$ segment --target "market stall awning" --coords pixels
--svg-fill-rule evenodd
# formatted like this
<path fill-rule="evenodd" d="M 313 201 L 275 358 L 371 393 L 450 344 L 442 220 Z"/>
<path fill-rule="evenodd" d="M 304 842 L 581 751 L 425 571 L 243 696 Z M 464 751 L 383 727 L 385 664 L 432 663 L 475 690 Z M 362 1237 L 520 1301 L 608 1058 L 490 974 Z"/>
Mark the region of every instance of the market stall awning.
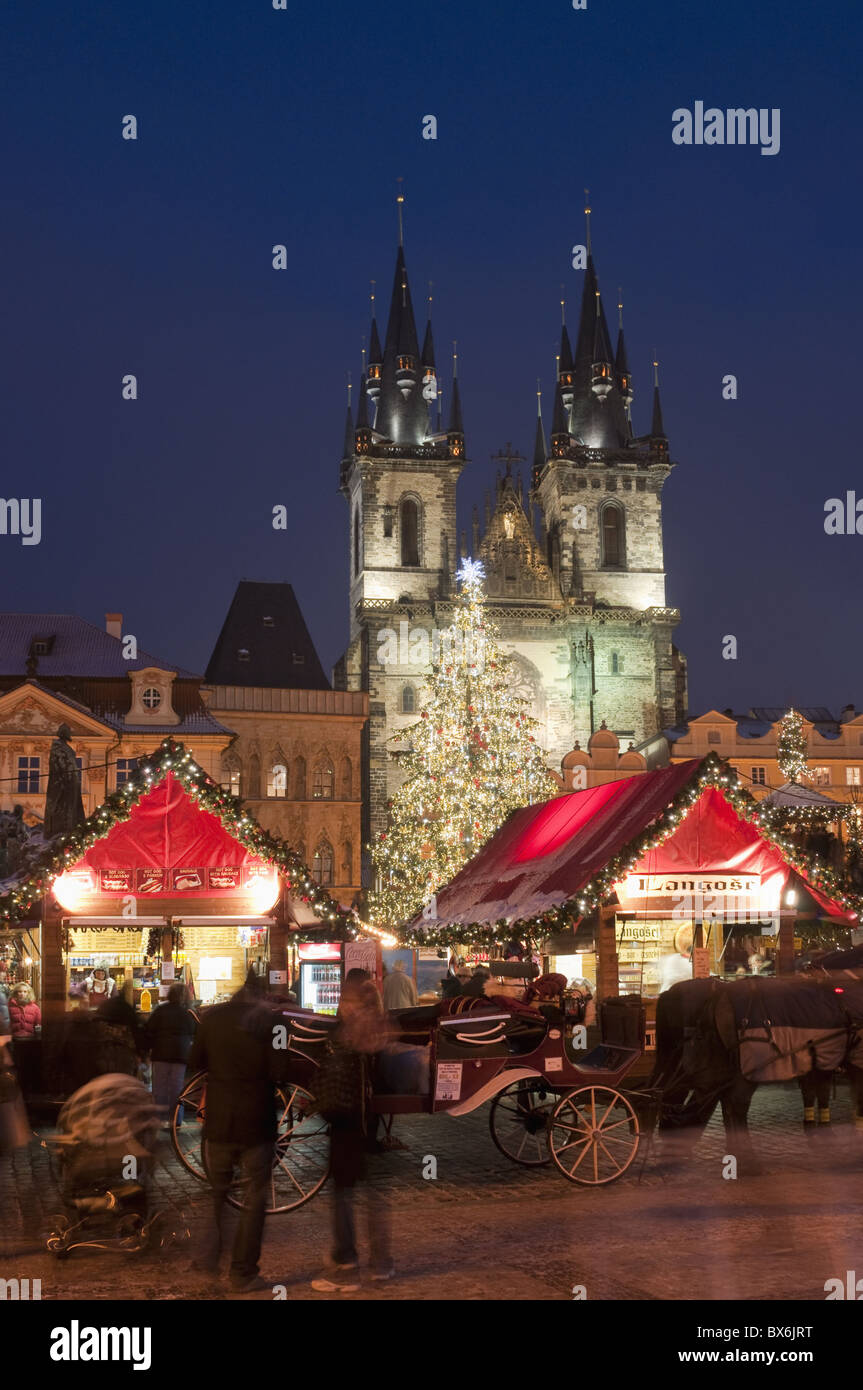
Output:
<path fill-rule="evenodd" d="M 847 813 L 847 808 L 814 788 L 794 782 L 787 782 L 767 795 L 760 804 L 785 809 L 823 812 L 834 819 L 844 818 Z"/>
<path fill-rule="evenodd" d="M 691 760 L 627 779 L 567 795 L 516 812 L 454 879 L 437 893 L 432 916 L 427 909 L 412 925 L 491 927 L 503 919 L 510 923 L 528 922 L 571 902 L 573 916 L 612 895 L 614 883 L 626 874 L 663 872 L 673 868 L 750 873 L 774 879 L 780 888 L 796 873 L 824 914 L 851 923 L 857 917 L 814 881 L 819 873 L 787 858 L 762 830 L 734 808 L 730 773 L 715 757 Z M 749 799 L 753 817 L 757 805 Z"/>

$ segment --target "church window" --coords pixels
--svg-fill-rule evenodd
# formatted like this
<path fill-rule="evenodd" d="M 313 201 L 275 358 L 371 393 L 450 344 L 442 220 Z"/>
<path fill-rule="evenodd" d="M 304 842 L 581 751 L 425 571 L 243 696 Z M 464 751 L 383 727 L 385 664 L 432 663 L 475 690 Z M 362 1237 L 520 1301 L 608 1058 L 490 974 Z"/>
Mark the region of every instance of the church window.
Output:
<path fill-rule="evenodd" d="M 642 478 L 636 478 L 636 490 L 643 493 L 646 489 L 646 479 Z"/>
<path fill-rule="evenodd" d="M 608 503 L 601 510 L 600 520 L 602 555 L 602 565 L 606 568 L 623 568 L 625 560 L 624 513 L 618 504 Z"/>
<path fill-rule="evenodd" d="M 576 481 L 576 486 L 577 490 L 587 490 L 587 479 L 584 477 L 578 477 Z"/>
<path fill-rule="evenodd" d="M 630 478 L 626 478 L 621 481 L 624 491 L 632 491 L 632 481 Z"/>
<path fill-rule="evenodd" d="M 352 797 L 352 765 L 350 757 L 343 757 L 341 764 L 340 772 L 341 784 L 341 798 L 349 801 Z"/>
<path fill-rule="evenodd" d="M 394 508 L 391 505 L 384 506 L 382 515 L 383 521 L 383 534 L 385 538 L 391 538 L 393 534 Z"/>
<path fill-rule="evenodd" d="M 361 546 L 360 513 L 358 505 L 354 512 L 354 574 L 359 575 L 361 567 Z"/>
<path fill-rule="evenodd" d="M 231 796 L 237 798 L 240 796 L 241 777 L 241 772 L 239 768 L 235 768 L 230 770 L 229 776 L 228 789 Z"/>
<path fill-rule="evenodd" d="M 38 793 L 40 777 L 40 757 L 18 757 L 18 769 L 17 792 L 22 793 Z"/>
<path fill-rule="evenodd" d="M 346 840 L 344 844 L 344 859 L 343 866 L 344 874 L 344 882 L 350 885 L 353 881 L 353 848 L 351 840 Z"/>
<path fill-rule="evenodd" d="M 610 653 L 609 664 L 610 673 L 614 675 L 618 675 L 623 673 L 624 665 L 624 661 L 617 651 Z"/>
<path fill-rule="evenodd" d="M 270 770 L 268 774 L 267 797 L 285 798 L 287 794 L 287 767 L 281 763 L 277 763 Z"/>
<path fill-rule="evenodd" d="M 306 761 L 303 757 L 299 756 L 294 759 L 293 768 L 293 797 L 297 800 L 305 800 L 307 793 L 307 778 Z"/>
<path fill-rule="evenodd" d="M 419 566 L 419 510 L 417 502 L 413 499 L 407 498 L 402 501 L 400 511 L 401 562 L 403 566 Z"/>
<path fill-rule="evenodd" d="M 331 886 L 333 882 L 333 849 L 326 839 L 320 841 L 315 852 L 312 868 L 313 876 L 320 886 Z"/>
<path fill-rule="evenodd" d="M 402 690 L 401 695 L 401 713 L 410 714 L 416 712 L 416 695 L 415 688 L 411 685 L 405 685 Z"/>
<path fill-rule="evenodd" d="M 332 799 L 334 790 L 334 771 L 332 766 L 329 762 L 323 761 L 318 763 L 314 770 L 313 789 L 313 798 L 318 799 Z"/>
<path fill-rule="evenodd" d="M 145 707 L 149 710 L 155 710 L 160 706 L 162 698 L 160 691 L 153 687 L 149 687 L 143 691 L 142 700 Z"/>
<path fill-rule="evenodd" d="M 252 799 L 256 799 L 260 797 L 260 760 L 257 754 L 252 754 L 249 763 L 249 783 L 247 796 Z"/>
<path fill-rule="evenodd" d="M 116 780 L 115 784 L 118 788 L 132 779 L 137 770 L 137 759 L 129 758 L 121 758 L 117 760 L 116 769 Z"/>

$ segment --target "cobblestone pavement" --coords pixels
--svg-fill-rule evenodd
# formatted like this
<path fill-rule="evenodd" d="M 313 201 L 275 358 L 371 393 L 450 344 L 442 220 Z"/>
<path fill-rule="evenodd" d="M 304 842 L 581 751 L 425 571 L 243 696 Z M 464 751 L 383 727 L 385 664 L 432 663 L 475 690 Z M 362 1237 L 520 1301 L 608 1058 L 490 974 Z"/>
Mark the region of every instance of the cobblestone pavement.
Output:
<path fill-rule="evenodd" d="M 530 1170 L 511 1163 L 494 1146 L 488 1133 L 488 1106 L 464 1118 L 412 1117 L 397 1120 L 395 1132 L 407 1146 L 376 1159 L 375 1183 L 388 1191 L 398 1278 L 387 1284 L 364 1284 L 361 1294 L 340 1297 L 381 1299 L 568 1300 L 581 1284 L 588 1299 L 824 1299 L 824 1281 L 863 1268 L 861 1229 L 863 1134 L 853 1126 L 846 1088 L 839 1086 L 832 1130 L 804 1136 L 798 1088 L 773 1086 L 758 1091 L 751 1110 L 752 1141 L 765 1171 L 758 1177 L 723 1178 L 724 1130 L 715 1117 L 690 1153 L 664 1140 L 650 1144 L 621 1181 L 596 1190 L 570 1184 L 552 1167 Z M 166 1140 L 161 1144 L 154 1185 L 157 1203 L 182 1206 L 192 1231 L 192 1245 L 160 1255 L 77 1252 L 61 1262 L 44 1252 L 44 1236 L 59 1205 L 47 1154 L 36 1144 L 13 1160 L 0 1159 L 0 1199 L 4 1215 L 0 1277 L 42 1278 L 42 1298 L 222 1299 L 235 1297 L 224 1284 L 209 1286 L 187 1270 L 207 1213 L 206 1188 L 181 1168 Z M 291 1298 L 323 1298 L 308 1287 L 327 1254 L 330 1193 L 328 1189 L 297 1212 L 267 1218 L 261 1272 Z M 437 1180 L 422 1177 L 427 1154 L 437 1159 Z"/>

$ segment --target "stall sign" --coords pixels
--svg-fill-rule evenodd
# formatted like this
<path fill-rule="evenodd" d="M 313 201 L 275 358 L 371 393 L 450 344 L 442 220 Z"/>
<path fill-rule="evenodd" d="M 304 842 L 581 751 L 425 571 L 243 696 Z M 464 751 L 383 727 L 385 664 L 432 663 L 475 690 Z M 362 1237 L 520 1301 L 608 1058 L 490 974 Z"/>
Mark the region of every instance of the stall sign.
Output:
<path fill-rule="evenodd" d="M 178 892 L 193 891 L 201 889 L 205 886 L 205 869 L 189 869 L 173 869 L 172 874 L 172 888 Z"/>
<path fill-rule="evenodd" d="M 161 966 L 161 977 L 163 981 L 172 980 L 175 978 L 175 967 L 173 961 L 162 961 Z"/>
<path fill-rule="evenodd" d="M 624 893 L 627 898 L 665 898 L 685 894 L 695 894 L 712 895 L 721 894 L 737 896 L 759 894 L 761 883 L 759 875 L 735 875 L 716 872 L 706 875 L 697 871 L 683 870 L 674 874 L 660 875 L 631 874 L 626 876 Z"/>
<path fill-rule="evenodd" d="M 106 892 L 114 892 L 129 893 L 133 891 L 134 885 L 134 874 L 132 869 L 119 869 L 115 868 L 109 869 L 101 868 L 99 872 L 101 891 Z"/>
<path fill-rule="evenodd" d="M 341 943 L 328 943 L 301 943 L 298 947 L 299 960 L 304 961 L 341 961 Z"/>
<path fill-rule="evenodd" d="M 435 1099 L 439 1101 L 459 1101 L 461 1089 L 463 1064 L 459 1062 L 441 1062 L 437 1064 L 436 1078 Z"/>
<path fill-rule="evenodd" d="M 155 894 L 162 893 L 165 887 L 165 871 L 161 868 L 138 868 L 136 878 L 136 891 L 140 894 Z"/>
<path fill-rule="evenodd" d="M 347 942 L 344 950 L 345 975 L 350 969 L 357 968 L 365 970 L 373 977 L 376 973 L 376 941 L 368 940 Z"/>
<path fill-rule="evenodd" d="M 265 863 L 250 863 L 245 866 L 245 886 L 252 886 L 261 880 L 270 880 L 272 876 L 272 866 Z"/>
<path fill-rule="evenodd" d="M 215 889 L 227 889 L 240 887 L 242 882 L 242 871 L 240 866 L 221 866 L 217 867 L 211 867 L 208 871 L 209 887 Z"/>

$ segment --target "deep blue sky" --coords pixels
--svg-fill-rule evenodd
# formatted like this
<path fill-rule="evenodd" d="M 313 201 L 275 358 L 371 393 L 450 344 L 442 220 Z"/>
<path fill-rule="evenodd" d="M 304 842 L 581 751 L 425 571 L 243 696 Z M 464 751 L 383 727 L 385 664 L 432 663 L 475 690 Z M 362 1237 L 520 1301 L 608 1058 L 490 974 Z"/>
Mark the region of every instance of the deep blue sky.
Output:
<path fill-rule="evenodd" d="M 432 278 L 438 356 L 457 337 L 469 463 L 460 492 L 463 525 L 495 475 L 489 456 L 508 442 L 532 452 L 536 376 L 544 381 L 547 422 L 561 282 L 575 323 L 582 276 L 570 268 L 569 247 L 583 240 L 583 185 L 591 187 L 595 260 L 609 310 L 622 284 L 639 428 L 648 427 L 650 352 L 659 351 L 666 427 L 678 465 L 664 490 L 668 599 L 684 611 L 677 641 L 689 658 L 691 709 L 760 703 L 863 703 L 863 646 L 857 637 L 862 537 L 826 537 L 824 500 L 863 486 L 859 443 L 861 10 L 795 1 L 590 0 L 582 13 L 567 0 L 297 5 L 275 12 L 269 0 L 150 0 L 144 5 L 7 2 L 3 20 L 2 334 L 4 339 L 2 496 L 42 496 L 43 542 L 36 548 L 0 536 L 0 601 L 7 610 L 76 612 L 101 624 L 106 608 L 125 612 L 124 629 L 165 659 L 203 670 L 239 577 L 292 581 L 327 669 L 347 636 L 347 508 L 337 489 L 348 368 L 357 380 L 370 277 L 388 300 L 396 240 L 395 177 L 406 181 L 406 254 L 417 309 Z M 781 153 L 673 145 L 671 112 L 700 98 L 708 105 L 781 107 Z M 739 376 L 740 399 L 724 403 L 719 384 L 727 371 Z M 283 501 L 291 512 L 288 532 L 272 531 L 271 507 Z M 120 379 L 136 372 L 141 399 L 123 403 Z M 271 246 L 286 243 L 292 268 L 271 269 Z M 738 636 L 738 662 L 721 660 L 723 634 Z M 120 139 L 124 114 L 138 116 L 138 142 Z M 439 140 L 421 140 L 421 117 L 438 116 Z"/>

